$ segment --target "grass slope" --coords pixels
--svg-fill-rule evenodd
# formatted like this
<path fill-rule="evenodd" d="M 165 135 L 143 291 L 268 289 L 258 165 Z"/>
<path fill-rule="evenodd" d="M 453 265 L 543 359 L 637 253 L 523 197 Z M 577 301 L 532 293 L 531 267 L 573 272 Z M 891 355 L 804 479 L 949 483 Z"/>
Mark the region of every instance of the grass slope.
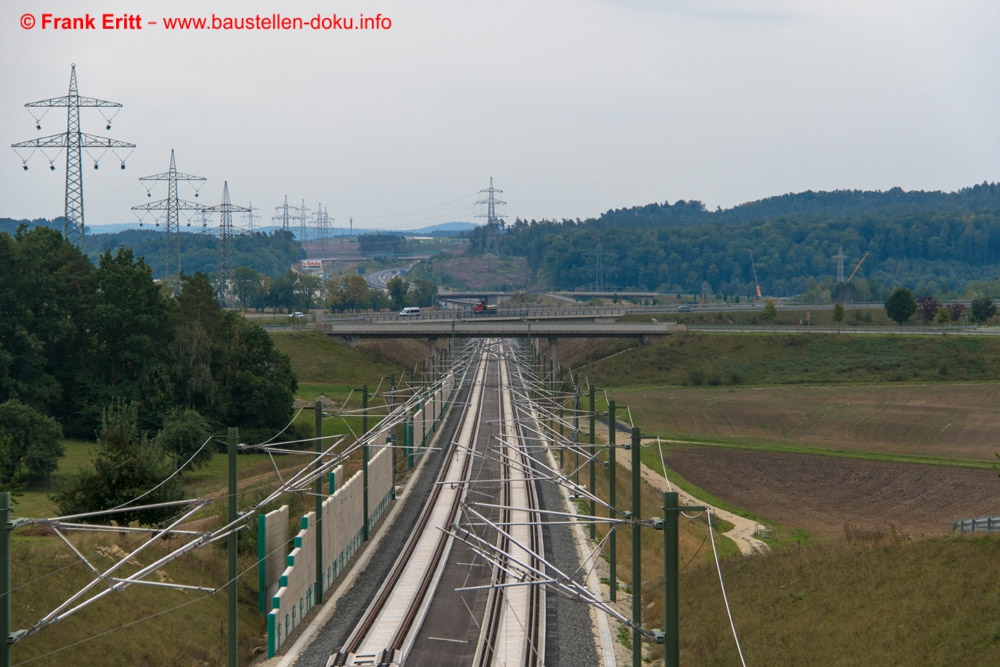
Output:
<path fill-rule="evenodd" d="M 820 666 L 843 667 L 859 665 L 983 665 L 1000 663 L 1000 590 L 995 575 L 1000 546 L 998 539 L 945 538 L 899 543 L 884 535 L 874 535 L 860 543 L 841 543 L 794 547 L 762 557 L 727 559 L 723 564 L 723 573 L 734 621 L 748 665 Z M 681 665 L 740 665 L 714 568 L 696 565 L 681 573 Z"/>
<path fill-rule="evenodd" d="M 632 349 L 578 368 L 576 372 L 599 386 L 612 387 L 647 385 L 699 386 L 704 385 L 787 385 L 815 383 L 920 382 L 943 382 L 994 381 L 1000 379 L 1000 338 L 980 336 L 943 336 L 796 334 L 725 334 L 687 333 L 665 337 L 653 344 Z"/>

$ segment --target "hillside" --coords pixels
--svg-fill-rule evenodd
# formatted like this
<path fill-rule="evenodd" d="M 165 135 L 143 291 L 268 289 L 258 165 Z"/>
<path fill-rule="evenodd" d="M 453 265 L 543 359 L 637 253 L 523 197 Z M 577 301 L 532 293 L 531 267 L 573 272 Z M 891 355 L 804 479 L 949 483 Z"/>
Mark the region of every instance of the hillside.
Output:
<path fill-rule="evenodd" d="M 812 291 L 814 296 L 829 300 L 882 301 L 893 286 L 906 286 L 920 295 L 944 296 L 977 291 L 1000 295 L 1000 285 L 994 280 L 1000 272 L 1000 186 L 985 183 L 953 193 L 892 190 L 884 192 L 851 191 L 789 194 L 712 212 L 699 203 L 682 201 L 612 210 L 593 220 L 517 220 L 502 238 L 502 253 L 527 259 L 529 273 L 526 280 L 541 289 L 593 289 L 598 279 L 609 290 L 653 290 L 669 293 L 700 294 L 704 292 L 726 298 L 746 297 L 755 291 L 751 251 L 763 292 L 781 298 Z M 837 285 L 837 255 L 843 250 L 844 278 L 865 258 L 849 288 Z M 482 252 L 486 245 L 486 230 L 480 227 L 472 232 L 471 252 Z"/>

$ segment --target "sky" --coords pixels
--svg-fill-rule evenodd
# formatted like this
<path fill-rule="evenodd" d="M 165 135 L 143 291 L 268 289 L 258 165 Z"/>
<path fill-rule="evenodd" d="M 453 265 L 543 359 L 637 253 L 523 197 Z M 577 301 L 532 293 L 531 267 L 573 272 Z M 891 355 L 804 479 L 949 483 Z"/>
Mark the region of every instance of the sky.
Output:
<path fill-rule="evenodd" d="M 71 65 L 75 62 L 80 95 L 123 104 L 110 125 L 97 109 L 81 109 L 82 131 L 137 144 L 122 172 L 116 155 L 83 154 L 84 205 L 87 226 L 137 221 L 131 207 L 167 197 L 165 183 L 148 192 L 138 177 L 166 172 L 174 148 L 178 171 L 207 178 L 196 200 L 189 184 L 180 184 L 179 197 L 207 205 L 219 204 L 226 181 L 234 204 L 253 206 L 268 224 L 285 198 L 314 212 L 321 203 L 337 226 L 406 230 L 454 220 L 483 222 L 480 192 L 494 179 L 508 220 L 588 218 L 614 208 L 698 199 L 712 210 L 790 192 L 850 189 L 952 190 L 1000 178 L 1000 39 L 1000 4 L 992 0 L 564 0 L 485 2 L 472 0 L 4 0 L 0 8 L 0 144 L 0 218 L 57 217 L 64 209 L 65 153 L 14 152 L 8 145 L 66 131 L 66 110 L 49 109 L 38 131 L 25 103 L 67 95 Z M 379 16 L 377 30 L 167 30 L 166 18 L 283 16 L 342 20 Z M 44 16 L 95 18 L 93 30 L 56 30 Z M 105 14 L 125 18 L 122 29 L 101 29 Z"/>

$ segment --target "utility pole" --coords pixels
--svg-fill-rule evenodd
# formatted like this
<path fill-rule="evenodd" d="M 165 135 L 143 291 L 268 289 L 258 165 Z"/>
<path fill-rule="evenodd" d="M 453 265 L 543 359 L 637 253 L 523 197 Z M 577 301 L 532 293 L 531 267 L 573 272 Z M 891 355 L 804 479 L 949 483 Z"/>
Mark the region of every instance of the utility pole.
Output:
<path fill-rule="evenodd" d="M 500 255 L 500 237 L 505 229 L 505 215 L 498 213 L 498 209 L 507 203 L 496 197 L 504 192 L 494 187 L 491 176 L 489 188 L 480 191 L 481 198 L 475 205 L 486 207 L 486 213 L 475 216 L 487 218 L 486 230 L 487 234 L 485 253 L 490 254 Z"/>
<path fill-rule="evenodd" d="M 125 161 L 135 148 L 134 144 L 82 132 L 80 125 L 80 108 L 117 109 L 110 117 L 101 111 L 106 121 L 106 129 L 111 130 L 111 121 L 123 105 L 119 103 L 79 96 L 75 64 L 72 64 L 68 95 L 24 104 L 26 108 L 67 108 L 67 128 L 65 132 L 11 145 L 13 149 L 30 149 L 37 150 L 47 157 L 46 150 L 58 149 L 66 151 L 65 201 L 63 235 L 69 242 L 77 244 L 82 252 L 85 248 L 85 231 L 81 150 L 88 148 L 102 149 L 101 156 L 110 149 L 120 161 L 121 169 L 125 170 Z M 21 157 L 24 171 L 28 170 L 27 158 Z M 36 129 L 41 130 L 41 117 L 36 117 Z M 129 148 L 129 153 L 122 157 L 117 151 Z M 50 169 L 55 171 L 54 158 L 50 158 Z M 94 169 L 98 169 L 99 157 L 94 160 Z"/>
<path fill-rule="evenodd" d="M 166 234 L 164 246 L 164 279 L 181 273 L 181 259 L 179 229 L 179 211 L 201 211 L 203 207 L 199 204 L 179 199 L 178 194 L 178 181 L 205 183 L 206 178 L 177 172 L 174 149 L 171 148 L 169 170 L 164 173 L 141 177 L 139 181 L 144 184 L 152 182 L 166 181 L 168 185 L 167 199 L 132 207 L 131 211 L 166 211 Z M 151 196 L 150 190 L 152 186 L 147 186 L 147 196 Z M 198 190 L 201 186 L 197 186 L 194 197 L 199 197 Z M 172 259 L 176 259 L 176 264 L 171 266 Z"/>
<path fill-rule="evenodd" d="M 276 214 L 271 220 L 275 222 L 280 222 L 282 231 L 290 231 L 290 217 L 288 199 L 287 193 L 284 197 L 284 202 L 283 206 L 275 207 Z"/>
<path fill-rule="evenodd" d="M 228 561 L 228 667 L 238 667 L 237 598 L 238 592 L 237 579 L 238 575 L 237 566 L 237 532 L 234 524 L 237 518 L 237 464 L 238 428 L 229 427 L 228 432 L 228 523 L 230 531 L 227 541 Z"/>
<path fill-rule="evenodd" d="M 616 456 L 616 401 L 609 401 L 609 439 L 608 443 L 609 451 L 609 518 L 616 519 L 616 479 L 617 475 Z M 617 554 L 616 545 L 617 529 L 612 524 L 609 545 L 610 552 L 609 557 L 610 574 L 609 576 L 610 600 L 615 603 L 617 596 Z"/>
<path fill-rule="evenodd" d="M 322 476 L 319 472 L 323 464 L 321 454 L 323 450 L 322 442 L 323 428 L 322 419 L 323 413 L 321 400 L 317 399 L 314 406 L 315 412 L 315 450 L 317 454 L 315 465 L 316 472 L 315 491 L 315 521 L 316 537 L 315 541 L 316 553 L 316 576 L 314 600 L 317 606 L 322 603 L 324 589 L 323 585 L 324 571 L 323 551 L 322 547 L 323 541 L 323 491 Z"/>
<path fill-rule="evenodd" d="M 301 202 L 301 206 L 297 208 L 297 214 L 295 217 L 299 223 L 299 236 L 298 241 L 304 250 L 307 238 L 308 228 L 308 215 L 311 210 L 305 207 L 304 198 Z"/>
<path fill-rule="evenodd" d="M 370 536 L 370 531 L 369 516 L 370 518 L 368 492 L 369 494 L 369 472 L 370 450 L 367 439 L 368 427 L 368 385 L 364 384 L 362 390 L 363 394 L 362 415 L 362 438 L 364 439 L 363 450 L 363 510 L 364 514 L 363 531 L 363 541 L 368 541 Z"/>
<path fill-rule="evenodd" d="M 589 472 L 589 490 L 591 495 L 590 508 L 590 517 L 596 517 L 596 470 L 595 466 L 596 458 L 596 443 L 595 428 L 596 424 L 595 401 L 595 387 L 591 384 L 589 388 L 590 435 L 589 439 L 590 449 Z M 590 536 L 591 540 L 596 540 L 596 522 L 592 519 L 590 523 Z"/>
<path fill-rule="evenodd" d="M 0 642 L 0 667 L 11 667 L 11 621 L 12 615 L 11 594 L 11 532 L 12 528 L 10 492 L 0 492 L 0 521 L 3 534 L 0 538 L 0 634 Z"/>
<path fill-rule="evenodd" d="M 641 593 L 641 528 L 640 524 L 641 516 L 641 466 L 640 451 L 641 441 L 639 428 L 633 427 L 631 437 L 632 507 L 632 612 L 633 627 L 632 638 L 633 667 L 642 667 L 641 630 L 642 616 Z"/>
<path fill-rule="evenodd" d="M 224 303 L 232 278 L 233 262 L 233 246 L 234 228 L 232 220 L 232 212 L 249 212 L 248 208 L 231 204 L 228 186 L 228 181 L 225 181 L 224 186 L 222 203 L 216 206 L 204 208 L 203 213 L 220 213 L 219 238 L 219 261 L 217 271 L 217 296 Z"/>

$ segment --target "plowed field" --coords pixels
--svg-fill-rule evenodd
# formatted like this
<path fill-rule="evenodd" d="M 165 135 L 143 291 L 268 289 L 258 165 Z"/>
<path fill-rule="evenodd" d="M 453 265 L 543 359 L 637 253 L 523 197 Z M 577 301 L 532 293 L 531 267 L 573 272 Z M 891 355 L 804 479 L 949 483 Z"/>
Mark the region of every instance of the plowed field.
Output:
<path fill-rule="evenodd" d="M 892 529 L 914 537 L 944 534 L 950 532 L 952 520 L 1000 514 L 1000 480 L 994 471 L 804 455 L 704 447 L 679 449 L 668 454 L 667 464 L 690 482 L 742 509 L 793 528 L 806 530 L 812 535 L 831 538 L 843 537 L 845 524 L 864 529 L 876 529 L 887 533 Z"/>
<path fill-rule="evenodd" d="M 884 385 L 753 388 L 640 389 L 609 392 L 620 404 L 627 403 L 644 435 L 760 445 L 787 445 L 864 453 L 996 462 L 1000 421 L 1000 384 Z M 845 524 L 888 531 L 890 527 L 915 537 L 949 533 L 952 521 L 980 516 L 1000 515 L 1000 481 L 996 471 L 711 447 L 691 447 L 671 452 L 667 463 L 689 481 L 737 507 L 779 523 L 823 537 L 843 537 Z"/>

